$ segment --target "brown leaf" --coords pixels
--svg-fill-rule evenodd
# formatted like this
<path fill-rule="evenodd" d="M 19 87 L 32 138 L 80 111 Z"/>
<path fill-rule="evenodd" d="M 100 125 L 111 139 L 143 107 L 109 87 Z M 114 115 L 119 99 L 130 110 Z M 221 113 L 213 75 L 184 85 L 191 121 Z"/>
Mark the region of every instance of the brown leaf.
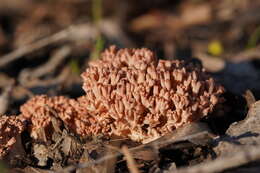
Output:
<path fill-rule="evenodd" d="M 212 139 L 213 135 L 211 133 L 207 125 L 203 123 L 198 122 L 194 122 L 194 123 L 189 124 L 182 127 L 156 140 L 149 143 L 138 146 L 130 149 L 132 153 L 134 158 L 136 158 L 146 160 L 158 160 L 158 149 L 164 148 L 169 146 L 174 147 L 175 143 L 179 143 L 177 147 L 181 147 L 181 142 L 184 141 L 182 142 L 188 141 L 196 145 L 204 145 L 209 144 L 209 143 Z M 184 149 L 186 147 L 186 143 L 182 144 Z"/>
<path fill-rule="evenodd" d="M 38 159 L 38 165 L 41 166 L 45 166 L 47 165 L 48 155 L 49 155 L 48 152 L 49 154 L 47 147 L 44 145 L 39 144 L 35 144 L 33 147 L 34 152 L 34 156 Z"/>
<path fill-rule="evenodd" d="M 86 172 L 93 173 L 100 173 L 98 172 L 107 173 L 114 172 L 114 168 L 116 163 L 116 158 L 110 158 L 105 160 L 101 162 L 97 162 L 95 161 L 107 155 L 112 155 L 116 152 L 109 148 L 105 148 L 105 147 L 99 144 L 94 145 L 93 144 L 93 143 L 89 145 L 93 145 L 94 146 L 88 146 L 88 148 L 86 148 L 80 160 L 81 163 L 86 163 L 90 162 L 97 163 L 90 166 L 83 168 L 77 169 L 77 173 L 82 173 Z"/>
<path fill-rule="evenodd" d="M 62 144 L 62 150 L 66 156 L 68 156 L 70 152 L 72 143 L 72 141 L 71 137 L 67 136 L 66 136 L 63 141 Z"/>

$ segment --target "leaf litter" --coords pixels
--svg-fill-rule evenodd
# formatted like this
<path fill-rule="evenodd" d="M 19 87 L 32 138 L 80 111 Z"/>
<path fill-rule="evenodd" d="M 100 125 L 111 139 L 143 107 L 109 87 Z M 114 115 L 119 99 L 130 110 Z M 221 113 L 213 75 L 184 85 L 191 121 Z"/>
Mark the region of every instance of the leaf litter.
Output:
<path fill-rule="evenodd" d="M 23 132 L 19 137 L 13 149 L 4 161 L 9 167 L 7 172 L 43 172 L 89 172 L 129 172 L 129 157 L 134 159 L 134 166 L 141 172 L 259 172 L 259 130 L 257 126 L 259 119 L 259 102 L 250 94 L 245 94 L 245 101 L 241 96 L 246 89 L 253 89 L 254 94 L 259 98 L 259 42 L 255 34 L 259 27 L 259 2 L 247 0 L 243 1 L 220 1 L 216 3 L 209 1 L 184 1 L 180 3 L 171 3 L 167 1 L 141 1 L 121 2 L 114 0 L 104 2 L 109 3 L 109 7 L 114 3 L 121 5 L 118 14 L 113 14 L 117 22 L 106 17 L 107 13 L 111 15 L 111 8 L 103 7 L 105 19 L 100 19 L 100 27 L 88 21 L 87 14 L 83 13 L 89 5 L 80 0 L 72 1 L 43 2 L 38 3 L 29 1 L 23 2 L 3 0 L 0 5 L 1 10 L 0 41 L 1 67 L 0 72 L 1 100 L 5 101 L 1 106 L 1 111 L 13 114 L 17 114 L 17 108 L 30 96 L 41 93 L 52 95 L 64 94 L 76 97 L 83 93 L 79 89 L 80 81 L 77 75 L 72 75 L 68 62 L 75 59 L 80 65 L 87 64 L 85 58 L 96 48 L 92 45 L 97 36 L 101 35 L 105 42 L 105 45 L 116 42 L 120 45 L 126 47 L 134 47 L 145 46 L 150 47 L 169 58 L 186 56 L 191 50 L 191 56 L 198 56 L 208 71 L 212 72 L 228 90 L 225 96 L 226 102 L 220 110 L 213 113 L 214 117 L 204 118 L 201 123 L 188 125 L 151 143 L 141 144 L 124 139 L 109 139 L 105 136 L 96 136 L 92 138 L 84 139 L 70 132 L 69 128 L 58 119 L 53 116 L 52 123 L 54 131 L 50 140 L 46 140 L 45 131 L 39 129 L 40 138 L 45 140 L 41 141 L 33 140 L 27 132 Z M 222 54 L 207 54 L 208 47 L 212 40 L 218 40 L 224 48 Z M 10 83 L 13 87 L 6 100 L 5 91 Z M 127 146 L 130 154 L 122 153 L 122 146 Z M 253 48 L 248 49 L 243 47 L 248 44 L 254 40 Z M 185 129 L 192 129 L 195 128 L 194 132 L 185 132 Z M 60 56 L 55 63 L 51 64 L 56 56 Z M 60 16 L 54 13 L 58 7 Z M 84 68 L 78 66 L 79 72 Z M 46 19 L 51 21 L 44 24 Z M 39 74 L 29 73 L 38 71 Z M 97 27 L 101 29 L 97 33 Z M 7 54 L 8 50 L 14 50 Z M 156 20 L 162 18 L 167 20 Z M 118 11 L 117 7 L 113 11 Z"/>

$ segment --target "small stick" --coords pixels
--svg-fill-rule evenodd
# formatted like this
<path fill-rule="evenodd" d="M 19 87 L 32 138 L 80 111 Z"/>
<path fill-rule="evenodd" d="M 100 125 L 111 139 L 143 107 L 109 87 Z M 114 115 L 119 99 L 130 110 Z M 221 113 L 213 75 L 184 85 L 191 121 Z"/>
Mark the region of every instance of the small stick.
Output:
<path fill-rule="evenodd" d="M 132 156 L 127 146 L 124 145 L 122 148 L 122 153 L 125 155 L 128 167 L 128 169 L 129 169 L 131 173 L 139 173 L 139 171 L 136 165 L 135 161 Z"/>
<path fill-rule="evenodd" d="M 236 167 L 241 166 L 248 163 L 252 161 L 255 161 L 260 159 L 260 147 L 259 145 L 255 147 L 248 147 L 245 149 L 241 149 L 241 151 L 230 156 L 222 157 L 218 158 L 215 160 L 208 162 L 199 164 L 194 166 L 182 168 L 175 171 L 174 173 L 208 173 L 221 172 L 227 169 L 233 168 Z"/>
<path fill-rule="evenodd" d="M 13 83 L 11 84 L 5 88 L 4 89 L 3 93 L 1 93 L 0 98 L 0 115 L 4 114 L 7 110 L 10 102 L 10 99 L 11 93 L 13 89 Z"/>
<path fill-rule="evenodd" d="M 8 54 L 1 57 L 0 60 L 0 67 L 4 66 L 9 63 L 15 60 L 20 58 L 25 55 L 34 51 L 41 48 L 53 43 L 57 42 L 67 37 L 67 33 L 63 31 L 60 32 L 55 34 L 50 37 L 43 39 L 31 44 L 23 46 L 24 47 L 19 48 L 16 50 Z"/>
<path fill-rule="evenodd" d="M 71 48 L 68 46 L 63 46 L 54 52 L 53 56 L 51 57 L 49 61 L 39 67 L 38 67 L 34 69 L 29 69 L 28 73 L 30 73 L 30 76 L 36 78 L 40 77 L 46 74 L 54 71 L 63 61 L 70 53 L 71 52 Z"/>
<path fill-rule="evenodd" d="M 25 85 L 29 83 L 29 81 L 31 81 L 54 71 L 64 60 L 70 53 L 71 52 L 71 48 L 68 46 L 64 46 L 55 51 L 53 55 L 49 61 L 39 67 L 31 69 L 24 69 L 19 75 L 19 82 L 23 85 Z"/>
<path fill-rule="evenodd" d="M 25 55 L 54 43 L 55 43 L 66 40 L 71 41 L 79 40 L 83 38 L 86 39 L 92 39 L 97 35 L 95 29 L 92 25 L 88 24 L 82 24 L 80 25 L 73 26 L 75 25 L 73 25 L 63 30 L 48 37 L 32 43 L 19 48 L 8 54 L 1 57 L 0 58 L 0 67 L 2 67 L 13 61 L 14 61 L 20 58 Z"/>

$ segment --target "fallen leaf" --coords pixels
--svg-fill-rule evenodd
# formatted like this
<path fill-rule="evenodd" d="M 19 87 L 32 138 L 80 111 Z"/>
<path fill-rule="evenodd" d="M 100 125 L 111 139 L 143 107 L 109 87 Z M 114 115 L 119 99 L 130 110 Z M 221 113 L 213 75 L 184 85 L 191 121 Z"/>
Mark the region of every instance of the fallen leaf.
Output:
<path fill-rule="evenodd" d="M 228 129 L 225 136 L 221 137 L 217 140 L 216 141 L 216 146 L 214 149 L 217 154 L 218 155 L 222 155 L 233 154 L 241 150 L 241 149 L 256 145 L 260 145 L 260 125 L 259 127 L 260 121 L 260 100 L 252 104 L 251 103 L 247 116 L 243 121 L 233 123 Z"/>

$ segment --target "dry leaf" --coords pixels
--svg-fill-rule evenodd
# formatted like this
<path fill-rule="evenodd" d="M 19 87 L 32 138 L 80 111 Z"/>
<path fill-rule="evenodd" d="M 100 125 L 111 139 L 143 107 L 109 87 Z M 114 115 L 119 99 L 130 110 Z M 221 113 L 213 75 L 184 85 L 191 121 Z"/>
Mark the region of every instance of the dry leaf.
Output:
<path fill-rule="evenodd" d="M 34 156 L 38 159 L 38 165 L 41 166 L 46 166 L 47 164 L 48 157 L 49 153 L 47 147 L 44 145 L 39 144 L 35 144 L 33 147 L 34 152 Z"/>
<path fill-rule="evenodd" d="M 222 137 L 217 141 L 217 145 L 214 150 L 219 155 L 233 154 L 239 151 L 241 151 L 241 149 L 260 144 L 260 125 L 259 127 L 260 121 L 260 100 L 252 104 L 251 104 L 251 105 L 246 118 L 242 121 L 233 123 L 229 128 L 226 133 L 226 136 Z"/>

